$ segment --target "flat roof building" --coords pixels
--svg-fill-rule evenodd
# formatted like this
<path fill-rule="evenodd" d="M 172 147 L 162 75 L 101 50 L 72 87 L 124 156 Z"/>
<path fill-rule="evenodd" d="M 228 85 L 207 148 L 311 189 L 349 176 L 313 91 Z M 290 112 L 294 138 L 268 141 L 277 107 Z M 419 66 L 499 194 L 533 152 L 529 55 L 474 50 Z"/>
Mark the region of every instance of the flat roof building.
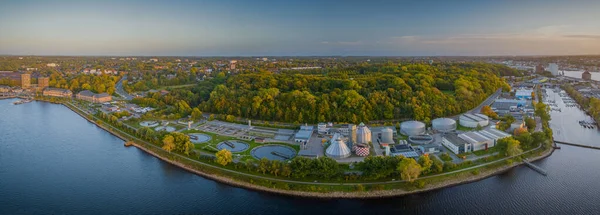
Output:
<path fill-rule="evenodd" d="M 95 103 L 101 103 L 108 102 L 112 100 L 112 96 L 106 93 L 96 94 L 88 90 L 84 90 L 84 91 L 79 92 L 76 96 L 77 99 L 79 99 Z"/>
<path fill-rule="evenodd" d="M 470 144 L 464 140 L 458 137 L 458 135 L 453 133 L 445 134 L 442 138 L 442 145 L 443 145 L 455 154 L 459 154 L 463 153 L 471 151 L 470 150 Z"/>
<path fill-rule="evenodd" d="M 301 126 L 300 130 L 295 134 L 294 138 L 295 142 L 308 142 L 313 132 L 313 126 Z"/>
<path fill-rule="evenodd" d="M 66 89 L 56 88 L 51 88 L 49 87 L 43 90 L 43 94 L 44 96 L 61 97 L 72 97 L 72 93 L 70 90 Z"/>

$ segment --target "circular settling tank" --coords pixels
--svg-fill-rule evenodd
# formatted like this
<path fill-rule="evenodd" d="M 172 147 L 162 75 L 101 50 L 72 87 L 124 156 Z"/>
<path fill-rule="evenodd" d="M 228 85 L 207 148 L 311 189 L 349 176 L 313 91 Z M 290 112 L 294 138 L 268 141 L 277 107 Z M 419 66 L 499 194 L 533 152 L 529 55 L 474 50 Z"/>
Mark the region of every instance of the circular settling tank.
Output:
<path fill-rule="evenodd" d="M 209 141 L 210 139 L 211 141 L 211 137 L 208 135 L 200 133 L 191 133 L 193 134 L 188 134 L 189 138 L 190 136 L 190 141 L 193 143 L 204 143 Z"/>
<path fill-rule="evenodd" d="M 143 121 L 139 123 L 141 126 L 146 127 L 155 127 L 159 125 L 160 124 L 156 121 Z"/>
<path fill-rule="evenodd" d="M 174 127 L 170 126 L 159 126 L 155 128 L 155 131 L 163 131 L 172 132 L 176 130 Z"/>
<path fill-rule="evenodd" d="M 288 146 L 278 145 L 263 145 L 265 146 L 260 146 L 253 149 L 252 148 L 251 154 L 254 158 L 259 159 L 265 158 L 269 160 L 277 160 L 282 161 L 291 159 L 296 156 L 296 151 L 292 148 Z"/>
<path fill-rule="evenodd" d="M 217 149 L 222 150 L 222 149 L 226 149 L 233 153 L 240 152 L 246 151 L 249 147 L 250 146 L 246 143 L 241 141 L 233 140 L 227 140 L 229 141 L 224 141 L 217 144 Z"/>

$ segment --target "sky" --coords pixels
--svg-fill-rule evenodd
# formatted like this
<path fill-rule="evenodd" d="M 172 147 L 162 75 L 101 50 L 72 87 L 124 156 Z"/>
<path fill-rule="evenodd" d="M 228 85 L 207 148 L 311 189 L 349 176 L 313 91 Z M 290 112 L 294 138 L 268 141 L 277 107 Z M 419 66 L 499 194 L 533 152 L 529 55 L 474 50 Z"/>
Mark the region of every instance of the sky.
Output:
<path fill-rule="evenodd" d="M 372 56 L 457 56 L 520 55 L 565 55 L 600 54 L 600 0 L 499 0 L 495 1 L 475 0 L 406 1 L 402 0 L 174 0 L 165 1 L 145 0 L 106 0 L 102 1 L 80 0 L 0 0 L 0 54 L 26 55 L 197 56 Z"/>

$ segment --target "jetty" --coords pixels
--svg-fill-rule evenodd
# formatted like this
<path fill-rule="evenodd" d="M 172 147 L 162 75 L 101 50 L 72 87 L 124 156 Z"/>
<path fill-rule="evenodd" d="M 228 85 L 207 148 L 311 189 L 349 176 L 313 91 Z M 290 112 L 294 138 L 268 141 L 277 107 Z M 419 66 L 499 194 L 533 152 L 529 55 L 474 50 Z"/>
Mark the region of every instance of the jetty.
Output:
<path fill-rule="evenodd" d="M 545 176 L 547 175 L 547 171 L 538 166 L 535 165 L 530 162 L 526 159 L 525 158 L 524 162 L 526 165 L 527 166 L 532 169 L 541 174 Z"/>
<path fill-rule="evenodd" d="M 555 143 L 574 146 L 580 147 L 593 149 L 600 150 L 600 147 L 599 146 L 595 146 L 580 144 L 567 142 L 554 140 Z"/>

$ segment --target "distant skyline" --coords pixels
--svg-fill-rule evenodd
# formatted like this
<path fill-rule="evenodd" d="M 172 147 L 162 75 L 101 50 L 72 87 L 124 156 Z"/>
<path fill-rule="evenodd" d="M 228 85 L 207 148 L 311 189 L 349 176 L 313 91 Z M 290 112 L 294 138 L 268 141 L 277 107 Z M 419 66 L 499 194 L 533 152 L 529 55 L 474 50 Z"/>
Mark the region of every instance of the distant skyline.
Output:
<path fill-rule="evenodd" d="M 538 0 L 504 1 L 464 0 L 456 1 L 405 1 L 397 0 L 343 1 L 323 0 L 285 1 L 265 0 L 261 1 L 223 0 L 120 1 L 112 0 L 101 1 L 73 0 L 56 1 L 24 0 L 18 1 L 0 0 L 0 55 L 40 55 L 181 56 L 380 56 L 457 56 L 522 55 L 573 55 L 600 54 L 600 1 L 584 0 Z"/>

